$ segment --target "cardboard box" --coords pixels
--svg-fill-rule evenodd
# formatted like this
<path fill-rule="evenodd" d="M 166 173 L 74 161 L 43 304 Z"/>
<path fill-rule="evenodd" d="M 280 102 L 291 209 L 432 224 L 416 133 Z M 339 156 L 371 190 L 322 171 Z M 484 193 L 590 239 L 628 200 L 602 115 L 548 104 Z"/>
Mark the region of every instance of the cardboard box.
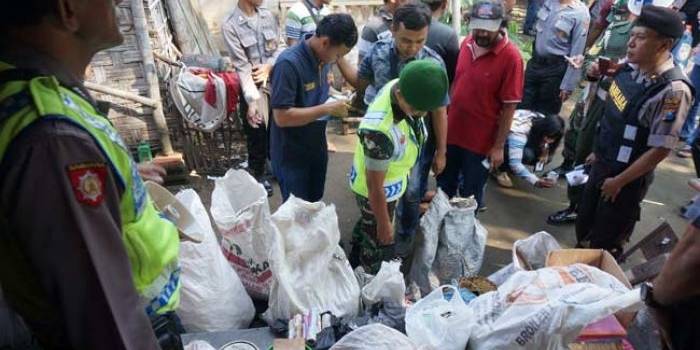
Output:
<path fill-rule="evenodd" d="M 607 251 L 598 249 L 563 249 L 552 251 L 548 254 L 546 262 L 546 267 L 559 266 L 567 266 L 577 263 L 581 263 L 596 267 L 612 275 L 630 289 L 632 289 L 630 282 L 623 271 L 612 256 Z M 615 315 L 623 327 L 627 328 L 635 318 L 637 312 L 625 312 L 621 311 L 615 314 Z"/>

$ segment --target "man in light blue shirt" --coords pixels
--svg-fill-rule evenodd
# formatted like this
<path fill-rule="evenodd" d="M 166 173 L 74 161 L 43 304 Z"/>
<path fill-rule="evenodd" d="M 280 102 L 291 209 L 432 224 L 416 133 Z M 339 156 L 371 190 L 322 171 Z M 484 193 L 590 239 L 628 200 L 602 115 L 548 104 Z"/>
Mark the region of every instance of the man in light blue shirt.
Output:
<path fill-rule="evenodd" d="M 586 6 L 578 0 L 547 0 L 540 9 L 537 15 L 538 19 L 535 27 L 537 32 L 534 44 L 533 57 L 528 63 L 525 75 L 524 97 L 518 108 L 531 110 L 546 114 L 558 114 L 564 101 L 569 97 L 578 84 L 581 77 L 581 69 L 580 64 L 574 65 L 575 58 L 583 55 L 585 47 L 590 20 L 590 16 Z"/>

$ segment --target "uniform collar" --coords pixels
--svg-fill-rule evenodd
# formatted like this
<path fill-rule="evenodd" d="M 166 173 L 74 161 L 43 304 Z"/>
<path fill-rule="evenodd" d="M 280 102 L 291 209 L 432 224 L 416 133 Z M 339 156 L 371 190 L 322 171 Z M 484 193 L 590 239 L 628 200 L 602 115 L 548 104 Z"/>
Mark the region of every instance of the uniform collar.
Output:
<path fill-rule="evenodd" d="M 247 24 L 249 21 L 249 17 L 242 10 L 239 6 L 236 6 L 234 11 L 231 15 L 231 18 L 236 21 L 237 24 L 240 25 Z M 262 17 L 263 17 L 263 13 L 260 11 L 261 7 L 259 7 L 255 9 L 255 16 Z"/>
<path fill-rule="evenodd" d="M 79 95 L 97 109 L 98 106 L 95 100 L 84 86 L 83 78 L 75 76 L 64 64 L 52 57 L 42 52 L 28 48 L 15 50 L 15 53 L 3 53 L 0 57 L 0 61 L 10 66 L 9 68 L 14 68 L 26 70 L 41 76 L 53 76 L 65 87 L 70 89 L 75 93 Z"/>
<path fill-rule="evenodd" d="M 314 35 L 310 33 L 305 35 L 301 41 L 300 45 L 302 45 L 302 50 L 304 54 L 307 58 L 314 66 L 321 67 L 323 64 L 316 57 L 313 51 L 309 45 L 307 40 L 313 36 Z"/>
<path fill-rule="evenodd" d="M 673 59 L 670 54 L 667 59 L 660 65 L 656 69 L 653 73 L 642 73 L 639 69 L 638 65 L 634 64 L 628 64 L 633 68 L 632 76 L 637 82 L 641 83 L 648 84 L 655 80 L 660 75 L 675 67 Z"/>
<path fill-rule="evenodd" d="M 75 87 L 77 86 L 82 87 L 83 81 L 82 77 L 76 77 L 64 64 L 52 57 L 46 54 L 29 48 L 17 50 L 13 53 L 4 53 L 0 56 L 0 60 L 14 66 L 16 68 L 34 71 L 40 75 L 55 76 L 64 86 Z"/>

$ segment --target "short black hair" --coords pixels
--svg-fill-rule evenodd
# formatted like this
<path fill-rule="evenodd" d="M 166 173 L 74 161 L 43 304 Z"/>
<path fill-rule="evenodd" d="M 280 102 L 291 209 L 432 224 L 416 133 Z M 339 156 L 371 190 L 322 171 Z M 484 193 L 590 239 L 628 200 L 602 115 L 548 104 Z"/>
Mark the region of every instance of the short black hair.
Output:
<path fill-rule="evenodd" d="M 358 40 L 358 33 L 356 25 L 352 17 L 347 14 L 332 14 L 323 18 L 318 25 L 315 34 L 318 37 L 328 37 L 332 46 L 344 45 L 349 48 L 354 47 Z"/>
<path fill-rule="evenodd" d="M 421 30 L 424 28 L 429 26 L 431 22 L 431 12 L 429 7 L 425 3 L 409 2 L 398 7 L 395 12 L 393 18 L 393 27 L 397 30 L 402 22 L 406 29 L 414 31 Z"/>
<path fill-rule="evenodd" d="M 433 13 L 439 10 L 443 5 L 443 4 L 447 2 L 447 0 L 423 0 L 423 2 L 427 4 L 427 5 Z"/>
<path fill-rule="evenodd" d="M 10 8 L 0 12 L 0 26 L 5 28 L 30 26 L 39 24 L 46 17 L 55 15 L 57 10 L 57 5 L 56 1 L 50 0 L 21 0 L 23 1 L 13 2 Z"/>

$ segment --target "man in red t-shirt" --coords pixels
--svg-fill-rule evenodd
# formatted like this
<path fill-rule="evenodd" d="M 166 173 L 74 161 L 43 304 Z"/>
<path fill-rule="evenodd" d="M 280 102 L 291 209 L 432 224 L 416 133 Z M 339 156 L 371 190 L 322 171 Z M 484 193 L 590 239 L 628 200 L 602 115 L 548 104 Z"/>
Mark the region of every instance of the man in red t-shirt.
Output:
<path fill-rule="evenodd" d="M 448 113 L 447 162 L 445 170 L 438 178 L 438 186 L 451 197 L 455 195 L 459 183 L 460 195 L 464 197 L 474 195 L 479 203 L 479 208 L 483 207 L 483 189 L 490 169 L 497 169 L 503 162 L 505 141 L 510 128 L 515 108 L 522 98 L 524 81 L 523 62 L 518 48 L 507 38 L 503 7 L 500 2 L 492 0 L 483 0 L 476 3 L 472 8 L 470 23 L 472 35 L 464 41 L 461 48 L 452 89 L 452 100 Z"/>

